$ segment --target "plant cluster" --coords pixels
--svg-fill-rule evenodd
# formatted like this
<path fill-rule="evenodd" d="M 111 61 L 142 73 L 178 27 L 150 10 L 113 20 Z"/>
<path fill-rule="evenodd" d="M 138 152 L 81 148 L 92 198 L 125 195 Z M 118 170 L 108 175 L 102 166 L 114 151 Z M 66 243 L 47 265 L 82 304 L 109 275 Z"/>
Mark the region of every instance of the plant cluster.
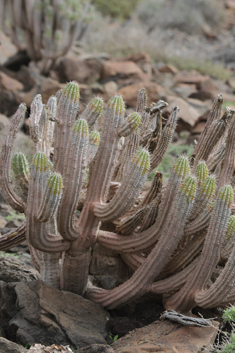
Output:
<path fill-rule="evenodd" d="M 40 69 L 43 74 L 48 73 L 50 69 L 54 66 L 58 58 L 67 54 L 75 40 L 79 40 L 82 36 L 85 30 L 88 17 L 89 3 L 84 0 L 44 0 L 38 1 L 16 0 L 0 0 L 0 22 L 3 31 L 10 36 L 14 44 L 21 50 L 26 50 L 28 55 L 32 61 L 40 62 Z"/>
<path fill-rule="evenodd" d="M 176 127 L 179 108 L 175 106 L 164 125 L 161 113 L 167 103 L 161 100 L 148 107 L 145 88 L 138 92 L 136 112 L 125 116 L 125 105 L 121 96 L 113 96 L 104 110 L 102 98 L 95 97 L 80 115 L 79 108 L 79 87 L 77 83 L 71 82 L 43 105 L 40 94 L 33 99 L 29 121 L 30 135 L 34 143 L 34 156 L 30 167 L 23 153 L 12 154 L 13 141 L 24 117 L 26 108 L 22 103 L 13 117 L 0 155 L 0 183 L 5 198 L 14 209 L 25 214 L 26 219 L 19 228 L 0 237 L 0 250 L 5 250 L 27 239 L 33 260 L 43 279 L 47 283 L 61 289 L 84 295 L 108 308 L 114 308 L 148 292 L 162 294 L 166 308 L 186 313 L 197 305 L 205 308 L 228 304 L 235 301 L 234 277 L 235 273 L 235 216 L 231 215 L 233 208 L 235 129 L 234 110 L 227 108 L 221 116 L 223 100 L 221 94 L 216 97 L 203 132 L 190 158 L 181 155 L 174 164 L 168 181 L 162 185 L 162 174 L 157 171 L 148 192 L 142 192 L 148 174 L 160 164 L 169 146 Z M 134 274 L 127 281 L 115 288 L 109 290 L 96 287 L 88 282 L 89 268 L 92 250 L 96 243 L 120 254 Z M 104 231 L 105 224 L 113 224 L 116 228 L 115 232 Z M 103 114 L 103 124 L 99 133 L 97 120 Z M 11 169 L 14 176 L 10 178 Z"/>

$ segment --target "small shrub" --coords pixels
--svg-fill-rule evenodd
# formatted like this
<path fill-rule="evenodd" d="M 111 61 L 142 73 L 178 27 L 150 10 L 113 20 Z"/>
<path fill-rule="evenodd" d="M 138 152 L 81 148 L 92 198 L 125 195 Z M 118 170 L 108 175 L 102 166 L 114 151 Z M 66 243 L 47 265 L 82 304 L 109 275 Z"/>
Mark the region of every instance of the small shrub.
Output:
<path fill-rule="evenodd" d="M 222 22 L 223 16 L 223 4 L 210 0 L 170 0 L 166 1 L 160 0 L 148 0 L 140 3 L 137 9 L 137 14 L 141 21 L 147 26 L 150 31 L 156 27 L 159 26 L 163 28 L 174 28 L 190 34 L 200 33 L 204 25 L 206 24 L 214 28 L 214 27 L 218 28 L 218 25 Z"/>
<path fill-rule="evenodd" d="M 108 2 L 105 0 L 93 0 L 93 3 L 96 7 L 102 14 L 121 19 L 125 19 L 129 18 L 135 9 L 136 6 L 139 0 L 127 0 L 129 1 L 123 0 L 109 0 Z"/>
<path fill-rule="evenodd" d="M 210 350 L 211 353 L 234 353 L 235 351 L 235 334 L 233 329 L 231 335 L 229 339 L 226 337 L 221 345 L 217 345 Z M 233 322 L 235 322 L 235 308 L 233 305 L 225 310 L 222 317 L 224 321 L 229 323 L 233 326 L 234 326 Z"/>

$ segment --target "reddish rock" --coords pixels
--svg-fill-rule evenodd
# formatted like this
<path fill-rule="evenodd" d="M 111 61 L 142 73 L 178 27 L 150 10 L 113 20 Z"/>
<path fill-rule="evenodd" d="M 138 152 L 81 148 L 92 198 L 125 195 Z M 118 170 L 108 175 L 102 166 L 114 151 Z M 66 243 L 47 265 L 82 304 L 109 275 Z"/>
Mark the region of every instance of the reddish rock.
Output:
<path fill-rule="evenodd" d="M 177 105 L 180 108 L 179 113 L 179 119 L 176 130 L 177 132 L 184 131 L 191 131 L 191 129 L 195 124 L 200 114 L 199 112 L 183 99 L 179 97 L 172 96 L 168 96 L 166 101 L 170 104 L 164 109 L 163 116 L 167 118 L 168 117 L 170 113 L 172 108 Z"/>
<path fill-rule="evenodd" d="M 217 37 L 216 33 L 213 30 L 207 23 L 204 23 L 202 27 L 202 31 L 205 37 L 210 40 L 215 40 Z"/>
<path fill-rule="evenodd" d="M 108 78 L 118 76 L 121 78 L 130 78 L 130 77 L 141 80 L 144 80 L 146 77 L 142 70 L 140 68 L 135 62 L 131 61 L 107 61 L 103 63 L 102 75 L 102 79 L 104 80 Z"/>
<path fill-rule="evenodd" d="M 205 122 L 201 122 L 197 124 L 196 125 L 192 130 L 191 133 L 194 134 L 201 134 L 204 129 L 205 125 Z"/>
<path fill-rule="evenodd" d="M 235 0 L 228 0 L 225 2 L 225 6 L 230 9 L 235 10 Z"/>
<path fill-rule="evenodd" d="M 182 71 L 177 74 L 174 79 L 176 83 L 177 83 L 196 84 L 198 86 L 199 84 L 201 88 L 202 83 L 210 79 L 210 77 L 205 75 L 201 75 L 201 74 L 194 70 L 191 71 Z"/>
<path fill-rule="evenodd" d="M 127 61 L 132 61 L 136 63 L 146 75 L 147 79 L 151 80 L 152 78 L 152 74 L 154 73 L 154 69 L 151 63 L 151 60 L 149 54 L 144 52 L 143 52 L 135 54 L 131 55 L 130 55 L 124 60 Z"/>
<path fill-rule="evenodd" d="M 217 92 L 217 88 L 210 77 L 208 76 L 201 75 L 194 71 L 190 72 L 182 72 L 176 75 L 175 78 L 175 82 L 178 84 L 188 84 L 192 85 L 193 84 L 195 85 L 198 92 L 193 92 L 191 96 L 190 97 L 202 100 L 211 99 L 215 97 Z"/>
<path fill-rule="evenodd" d="M 164 73 L 168 73 L 177 74 L 179 71 L 176 67 L 170 64 L 166 64 L 168 65 L 163 65 L 162 67 L 158 68 L 159 72 Z"/>
<path fill-rule="evenodd" d="M 110 81 L 104 84 L 104 92 L 107 96 L 107 98 L 111 98 L 113 96 L 117 93 L 118 88 L 117 84 L 113 81 Z"/>
<path fill-rule="evenodd" d="M 192 98 L 188 98 L 187 101 L 193 108 L 195 108 L 200 115 L 198 119 L 199 119 L 201 115 L 202 115 L 206 112 L 211 109 L 211 101 L 204 101 L 204 102 L 200 100 Z"/>
<path fill-rule="evenodd" d="M 208 79 L 203 80 L 197 84 L 197 88 L 198 90 L 206 92 L 216 95 L 217 91 L 217 89 L 216 85 L 215 85 L 210 77 L 204 76 Z"/>
<path fill-rule="evenodd" d="M 210 348 L 214 341 L 218 331 L 218 322 L 213 322 L 213 327 L 195 327 L 183 326 L 166 320 L 164 321 L 156 321 L 149 325 L 139 329 L 135 329 L 125 336 L 117 340 L 112 346 L 115 353 L 138 353 L 149 352 L 180 353 L 182 352 L 187 353 L 197 353 Z"/>
<path fill-rule="evenodd" d="M 0 72 L 0 89 L 5 89 L 12 92 L 17 92 L 23 90 L 24 87 L 23 84 L 7 75 L 3 72 Z"/>
<path fill-rule="evenodd" d="M 9 58 L 17 53 L 18 49 L 17 48 L 12 42 L 10 38 L 6 36 L 3 32 L 0 32 L 0 64 L 3 65 L 8 59 Z"/>
<path fill-rule="evenodd" d="M 172 90 L 179 95 L 186 98 L 197 91 L 196 85 L 194 84 L 177 83 L 177 84 Z"/>
<path fill-rule="evenodd" d="M 132 54 L 126 57 L 125 60 L 126 61 L 132 61 L 138 63 L 151 63 L 150 55 L 149 54 L 144 52 L 139 52 L 141 53 L 133 54 Z"/>
<path fill-rule="evenodd" d="M 166 111 L 170 113 L 172 108 L 176 105 L 179 106 L 180 109 L 179 114 L 179 118 L 180 118 L 189 124 L 189 125 L 194 126 L 200 114 L 199 114 L 197 110 L 192 107 L 183 99 L 179 97 L 169 96 L 168 97 L 168 101 L 169 105 L 170 106 L 166 107 Z"/>
<path fill-rule="evenodd" d="M 46 103 L 51 95 L 55 95 L 57 92 L 59 90 L 64 87 L 64 85 L 59 83 L 58 81 L 54 80 L 51 78 L 47 78 L 45 79 L 44 79 L 41 87 L 41 91 L 42 99 L 43 103 Z"/>
<path fill-rule="evenodd" d="M 142 82 L 138 83 L 137 83 L 126 86 L 122 88 L 117 92 L 121 95 L 122 95 L 125 102 L 128 107 L 132 107 L 135 108 L 136 106 L 137 95 L 139 90 L 145 86 L 148 98 L 149 103 L 150 102 L 156 102 L 160 99 L 165 97 L 165 91 L 163 87 L 158 84 L 154 82 L 140 83 Z"/>
<path fill-rule="evenodd" d="M 91 84 L 100 78 L 102 68 L 102 64 L 100 60 L 93 58 L 86 59 L 82 60 L 75 58 L 64 57 L 60 62 L 58 70 L 61 82 L 66 82 L 75 80 L 80 83 L 87 84 Z"/>

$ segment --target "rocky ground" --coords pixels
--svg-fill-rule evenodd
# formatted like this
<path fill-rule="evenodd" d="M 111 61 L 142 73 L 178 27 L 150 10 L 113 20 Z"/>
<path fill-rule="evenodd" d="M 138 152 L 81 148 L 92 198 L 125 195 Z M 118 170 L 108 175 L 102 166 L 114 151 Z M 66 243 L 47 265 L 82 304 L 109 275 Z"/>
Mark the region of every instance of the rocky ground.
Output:
<path fill-rule="evenodd" d="M 137 91 L 143 87 L 147 89 L 149 103 L 162 99 L 168 103 L 168 107 L 164 110 L 164 117 L 168 116 L 172 107 L 177 104 L 180 108 L 180 117 L 170 152 L 162 163 L 159 170 L 168 173 L 174 159 L 180 153 L 189 152 L 204 127 L 213 99 L 221 92 L 224 98 L 224 107 L 229 106 L 235 109 L 235 62 L 231 44 L 234 39 L 235 1 L 226 1 L 228 14 L 224 28 L 220 35 L 214 35 L 207 27 L 201 41 L 195 36 L 193 49 L 203 50 L 203 44 L 213 60 L 213 52 L 220 56 L 229 70 L 225 80 L 220 80 L 208 74 L 202 74 L 194 70 L 180 70 L 171 64 L 160 62 L 153 63 L 147 51 L 116 59 L 106 54 L 89 54 L 84 52 L 78 56 L 77 50 L 72 50 L 67 57 L 61 59 L 56 68 L 50 71 L 48 77 L 41 76 L 35 64 L 31 63 L 24 52 L 18 53 L 16 48 L 4 34 L 0 32 L 0 146 L 3 142 L 4 134 L 12 116 L 21 102 L 26 102 L 30 114 L 30 104 L 35 95 L 40 93 L 44 103 L 69 81 L 74 80 L 80 82 L 81 94 L 81 111 L 95 94 L 104 98 L 105 102 L 116 93 L 121 94 L 125 100 L 127 109 L 131 111 L 135 109 Z M 76 301 L 80 303 L 76 309 L 74 305 L 74 295 L 53 290 L 40 282 L 40 275 L 31 266 L 30 255 L 25 243 L 6 252 L 0 252 L 0 352 L 72 352 L 73 348 L 77 353 L 94 352 L 119 353 L 160 351 L 164 348 L 164 352 L 177 352 L 179 347 L 184 347 L 185 352 L 199 352 L 202 345 L 208 347 L 213 343 L 217 330 L 217 326 L 202 329 L 198 328 L 186 328 L 165 321 L 160 325 L 158 320 L 163 309 L 158 298 L 150 298 L 109 313 L 97 305 L 77 296 Z M 0 233 L 4 234 L 22 223 L 25 217 L 10 209 L 0 192 Z M 32 153 L 32 145 L 28 135 L 28 118 L 18 135 L 15 146 L 16 151 L 24 151 L 29 157 Z M 178 48 L 183 46 L 178 44 L 184 40 L 184 35 L 180 34 L 170 42 L 172 49 L 176 43 Z M 88 317 L 87 322 L 82 319 L 92 312 L 92 316 Z M 37 305 L 30 305 L 37 297 Z M 186 46 L 189 51 L 191 40 Z M 221 312 L 216 312 L 215 316 L 220 316 Z M 50 299 L 45 303 L 44 296 Z M 29 351 L 29 342 L 33 345 Z M 49 348 L 42 347 L 54 344 Z M 71 316 L 77 318 L 71 321 Z"/>

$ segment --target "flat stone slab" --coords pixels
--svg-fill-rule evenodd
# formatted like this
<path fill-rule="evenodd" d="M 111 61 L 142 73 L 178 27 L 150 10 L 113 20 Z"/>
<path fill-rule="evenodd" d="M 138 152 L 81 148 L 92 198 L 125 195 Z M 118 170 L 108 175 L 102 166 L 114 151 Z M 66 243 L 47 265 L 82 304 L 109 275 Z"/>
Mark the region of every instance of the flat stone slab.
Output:
<path fill-rule="evenodd" d="M 219 324 L 213 320 L 213 327 L 195 327 L 183 326 L 179 324 L 173 323 L 167 320 L 162 321 L 156 321 L 149 325 L 139 329 L 135 329 L 125 336 L 119 339 L 111 345 L 115 353 L 143 353 L 147 352 L 176 353 L 200 353 L 202 348 L 208 348 L 213 344 L 218 331 Z"/>
<path fill-rule="evenodd" d="M 3 328 L 8 334 L 9 338 L 23 345 L 39 343 L 46 346 L 54 344 L 64 346 L 68 345 L 72 348 L 76 349 L 93 344 L 106 344 L 106 337 L 108 336 L 107 325 L 109 318 L 109 313 L 101 306 L 73 293 L 58 290 L 51 287 L 39 280 L 31 282 L 26 282 L 10 283 L 0 282 L 0 321 Z"/>

